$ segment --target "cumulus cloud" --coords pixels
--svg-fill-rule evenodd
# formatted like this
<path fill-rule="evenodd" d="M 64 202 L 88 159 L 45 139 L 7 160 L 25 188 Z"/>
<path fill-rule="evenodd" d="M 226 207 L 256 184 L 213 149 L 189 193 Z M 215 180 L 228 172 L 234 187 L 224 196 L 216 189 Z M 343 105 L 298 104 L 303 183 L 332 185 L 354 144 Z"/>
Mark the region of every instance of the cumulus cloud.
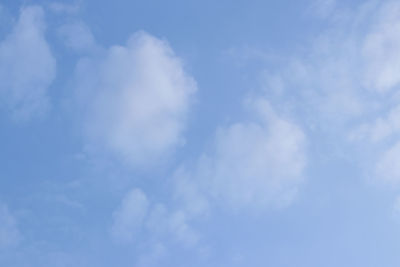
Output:
<path fill-rule="evenodd" d="M 125 196 L 119 208 L 115 211 L 114 216 L 114 221 L 111 232 L 115 239 L 121 241 L 126 242 L 131 241 L 135 238 L 135 234 L 137 234 L 142 226 L 144 220 L 147 215 L 149 206 L 149 202 L 145 194 L 141 191 L 137 189 L 134 189 Z"/>
<path fill-rule="evenodd" d="M 376 167 L 376 176 L 381 180 L 389 184 L 398 186 L 400 181 L 400 168 L 399 164 L 400 156 L 400 142 L 399 141 L 382 154 L 378 160 Z"/>
<path fill-rule="evenodd" d="M 347 38 L 344 33 L 331 32 L 322 34 L 319 38 L 316 38 L 307 52 L 301 55 L 287 59 L 287 63 L 280 69 L 271 70 L 267 69 L 263 70 L 260 75 L 261 86 L 271 100 L 281 102 L 283 108 L 288 107 L 295 114 L 301 114 L 301 119 L 311 127 L 316 125 L 320 128 L 336 128 L 337 125 L 342 124 L 353 118 L 360 116 L 365 110 L 369 103 L 365 101 L 359 81 L 360 72 L 356 73 L 359 69 L 359 61 L 357 58 L 357 44 Z"/>
<path fill-rule="evenodd" d="M 85 23 L 79 21 L 75 21 L 62 25 L 58 30 L 59 35 L 67 47 L 75 51 L 80 52 L 93 52 L 90 50 L 96 49 L 96 43 L 94 38 L 90 30 Z"/>
<path fill-rule="evenodd" d="M 161 243 L 155 243 L 152 248 L 148 250 L 145 254 L 140 257 L 136 266 L 141 267 L 145 267 L 158 266 L 162 265 L 162 260 L 167 254 L 167 248 Z"/>
<path fill-rule="evenodd" d="M 393 217 L 397 219 L 399 219 L 400 217 L 400 196 L 397 196 L 394 202 L 392 213 Z"/>
<path fill-rule="evenodd" d="M 317 0 L 313 2 L 310 8 L 312 13 L 322 18 L 325 18 L 332 14 L 336 5 L 336 0 Z"/>
<path fill-rule="evenodd" d="M 363 123 L 350 132 L 349 139 L 353 141 L 365 141 L 369 142 L 376 143 L 383 141 L 394 135 L 398 134 L 400 131 L 400 104 L 390 109 L 388 113 L 373 120 Z"/>
<path fill-rule="evenodd" d="M 365 82 L 365 86 L 374 88 L 379 91 L 385 92 L 399 85 L 400 81 L 400 4 L 396 1 L 389 1 L 382 6 L 378 11 L 372 23 L 371 29 L 366 36 L 362 48 L 362 55 L 366 63 Z"/>
<path fill-rule="evenodd" d="M 196 89 L 195 80 L 185 72 L 182 62 L 174 53 L 167 43 L 143 32 L 132 35 L 125 46 L 114 46 L 108 49 L 102 57 L 81 59 L 77 67 L 77 97 L 80 104 L 80 115 L 83 119 L 83 128 L 88 144 L 98 150 L 105 150 L 110 152 L 131 165 L 138 166 L 149 164 L 171 153 L 178 146 L 184 143 L 183 132 L 190 102 Z"/>
<path fill-rule="evenodd" d="M 388 109 L 388 105 L 393 93 L 397 91 L 400 81 L 400 34 L 400 4 L 396 1 L 367 1 L 353 10 L 345 12 L 339 9 L 334 13 L 342 15 L 331 18 L 327 18 L 331 24 L 329 28 L 323 31 L 311 41 L 309 47 L 293 57 L 287 59 L 287 63 L 280 69 L 264 71 L 264 86 L 272 98 L 285 96 L 289 106 L 294 106 L 295 112 L 300 112 L 309 123 L 323 128 L 327 128 L 331 131 L 343 126 L 372 112 Z M 323 6 L 333 5 L 335 1 L 316 1 Z M 278 94 L 276 88 L 280 89 Z"/>
<path fill-rule="evenodd" d="M 111 230 L 111 234 L 116 241 L 126 243 L 138 243 L 142 241 L 143 233 L 148 237 L 153 238 L 159 242 L 171 239 L 177 241 L 186 246 L 192 246 L 196 244 L 199 238 L 197 233 L 188 225 L 189 216 L 184 211 L 178 210 L 170 210 L 163 204 L 150 201 L 145 194 L 139 189 L 135 188 L 126 195 L 117 209 L 114 214 L 113 224 Z"/>
<path fill-rule="evenodd" d="M 375 97 L 379 100 L 378 104 L 369 107 L 367 115 L 361 118 L 362 123 L 350 132 L 350 139 L 357 142 L 362 142 L 364 146 L 369 146 L 375 166 L 369 167 L 376 178 L 386 184 L 393 186 L 397 186 L 400 179 L 400 170 L 397 165 L 400 158 L 400 145 L 399 141 L 400 123 L 400 107 L 398 104 L 399 96 L 400 74 L 400 40 L 399 36 L 400 30 L 400 4 L 396 1 L 387 1 L 377 6 L 372 2 L 370 2 L 370 7 L 366 14 L 372 15 L 363 17 L 368 18 L 367 29 L 368 29 L 362 39 L 360 55 L 362 59 L 361 63 L 362 77 L 361 83 L 366 90 L 372 90 L 378 93 Z"/>
<path fill-rule="evenodd" d="M 178 171 L 175 178 L 177 182 L 177 197 L 182 199 L 189 211 L 195 214 L 206 212 L 209 206 L 207 202 L 217 203 L 232 210 L 262 210 L 266 208 L 275 208 L 284 207 L 290 204 L 296 195 L 299 186 L 303 180 L 303 174 L 306 164 L 306 138 L 301 128 L 292 122 L 278 115 L 267 101 L 261 98 L 249 101 L 249 106 L 255 114 L 256 119 L 252 121 L 238 122 L 218 129 L 213 146 L 210 152 L 204 154 L 199 158 L 195 171 L 183 170 Z"/>
<path fill-rule="evenodd" d="M 294 116 L 299 115 L 310 131 L 332 135 L 336 141 L 331 145 L 348 154 L 349 142 L 361 149 L 362 153 L 349 155 L 352 160 L 359 159 L 370 174 L 379 180 L 395 184 L 400 174 L 396 164 L 400 157 L 398 144 L 400 128 L 399 116 L 400 110 L 398 103 L 399 97 L 400 73 L 400 3 L 396 1 L 366 1 L 353 10 L 339 11 L 334 12 L 341 15 L 327 18 L 332 25 L 315 38 L 305 52 L 287 60 L 287 64 L 279 70 L 267 70 L 263 72 L 265 90 L 270 99 L 280 101 L 283 106 L 288 106 Z M 335 1 L 318 1 L 324 5 Z"/>
<path fill-rule="evenodd" d="M 7 206 L 2 203 L 0 203 L 0 251 L 3 249 L 11 248 L 17 246 L 20 241 L 22 236 L 21 235 L 19 229 L 18 229 L 16 220 L 12 214 L 8 210 Z"/>
<path fill-rule="evenodd" d="M 170 210 L 163 204 L 158 203 L 153 206 L 153 208 L 149 214 L 148 221 L 146 222 L 146 226 L 147 230 L 159 237 L 163 237 L 167 236 L 171 237 L 175 240 L 186 246 L 192 246 L 196 244 L 199 240 L 199 234 L 190 226 L 189 221 L 193 218 L 183 210 Z"/>
<path fill-rule="evenodd" d="M 82 2 L 81 0 L 77 0 L 72 3 L 54 2 L 48 4 L 48 8 L 52 11 L 56 13 L 63 14 L 61 13 L 68 14 L 77 14 L 81 10 Z"/>
<path fill-rule="evenodd" d="M 22 9 L 18 20 L 12 31 L 0 44 L 0 106 L 9 112 L 15 120 L 25 120 L 42 115 L 49 107 L 49 98 L 47 92 L 48 88 L 54 79 L 56 71 L 56 62 L 45 39 L 45 28 L 44 13 L 41 7 L 31 6 Z"/>

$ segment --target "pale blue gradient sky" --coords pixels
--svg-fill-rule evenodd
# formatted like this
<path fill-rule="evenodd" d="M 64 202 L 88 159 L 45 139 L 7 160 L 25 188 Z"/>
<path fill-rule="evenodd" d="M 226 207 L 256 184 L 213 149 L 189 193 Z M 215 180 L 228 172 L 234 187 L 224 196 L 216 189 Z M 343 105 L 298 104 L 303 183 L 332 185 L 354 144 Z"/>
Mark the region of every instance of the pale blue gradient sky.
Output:
<path fill-rule="evenodd" d="M 400 4 L 396 1 L 323 0 L 275 1 L 100 1 L 88 0 L 64 1 L 2 0 L 0 4 L 0 266 L 15 267 L 30 266 L 81 267 L 138 266 L 260 266 L 330 266 L 397 267 L 400 263 L 400 138 Z"/>

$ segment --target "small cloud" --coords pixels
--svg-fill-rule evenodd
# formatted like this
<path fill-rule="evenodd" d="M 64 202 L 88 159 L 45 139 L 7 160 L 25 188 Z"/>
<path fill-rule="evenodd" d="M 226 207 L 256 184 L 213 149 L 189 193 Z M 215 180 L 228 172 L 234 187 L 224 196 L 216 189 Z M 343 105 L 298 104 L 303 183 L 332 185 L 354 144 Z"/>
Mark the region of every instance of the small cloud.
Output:
<path fill-rule="evenodd" d="M 136 266 L 141 267 L 145 267 L 160 266 L 163 258 L 165 258 L 168 253 L 168 251 L 166 247 L 162 243 L 158 242 L 154 244 L 153 244 L 149 250 L 145 253 L 141 255 Z"/>
<path fill-rule="evenodd" d="M 355 141 L 367 141 L 371 142 L 375 144 L 386 140 L 394 135 L 400 133 L 400 104 L 390 109 L 385 116 L 380 116 L 374 120 L 369 122 L 365 122 L 354 129 L 349 135 L 349 139 Z"/>
<path fill-rule="evenodd" d="M 128 193 L 123 199 L 120 205 L 114 213 L 114 218 L 111 233 L 115 240 L 121 242 L 128 244 L 132 243 L 137 244 L 143 241 L 143 232 L 145 235 L 144 240 L 163 240 L 167 242 L 171 240 L 177 241 L 184 246 L 191 247 L 195 246 L 199 240 L 199 235 L 193 230 L 189 224 L 190 216 L 185 212 L 181 210 L 169 210 L 164 204 L 158 203 L 154 203 L 147 198 L 146 194 L 139 189 L 135 188 Z"/>
<path fill-rule="evenodd" d="M 83 2 L 79 0 L 74 3 L 68 4 L 60 2 L 53 2 L 48 5 L 48 8 L 52 11 L 56 13 L 62 13 L 72 15 L 79 13 L 79 12 L 81 9 L 81 2 Z"/>
<path fill-rule="evenodd" d="M 79 21 L 75 21 L 67 24 L 62 25 L 58 30 L 58 34 L 68 48 L 78 52 L 90 52 L 96 48 L 96 43 L 92 34 L 90 30 L 85 23 Z"/>
<path fill-rule="evenodd" d="M 381 155 L 377 162 L 375 172 L 378 179 L 383 182 L 387 184 L 398 186 L 400 183 L 400 165 L 398 164 L 400 159 L 400 142 L 398 142 L 391 147 Z"/>
<path fill-rule="evenodd" d="M 25 121 L 35 117 L 41 116 L 50 108 L 50 101 L 47 92 L 48 88 L 54 79 L 56 72 L 56 61 L 52 54 L 44 35 L 45 29 L 44 12 L 42 8 L 35 6 L 30 6 L 22 9 L 18 20 L 11 33 L 0 44 L 0 106 L 11 114 L 16 121 Z"/>
<path fill-rule="evenodd" d="M 395 219 L 400 219 L 400 196 L 397 196 L 394 202 L 392 213 Z"/>
<path fill-rule="evenodd" d="M 6 205 L 2 203 L 0 203 L 0 250 L 5 249 L 16 247 L 20 242 L 22 238 L 22 236 L 17 226 L 17 222 L 15 218 L 9 211 Z"/>
<path fill-rule="evenodd" d="M 138 236 L 134 236 L 140 231 L 143 226 L 143 223 L 147 216 L 149 207 L 149 202 L 146 195 L 142 191 L 138 189 L 134 189 L 125 196 L 119 208 L 115 211 L 113 216 L 114 220 L 111 232 L 115 240 L 122 242 L 132 242 Z"/>
<path fill-rule="evenodd" d="M 336 0 L 314 0 L 310 8 L 311 13 L 321 18 L 326 18 L 330 16 L 334 11 L 336 6 Z"/>
<path fill-rule="evenodd" d="M 366 62 L 364 86 L 371 88 L 383 93 L 390 91 L 400 85 L 400 29 L 400 4 L 396 1 L 389 1 L 376 11 L 372 21 L 373 25 L 368 33 L 365 37 L 362 48 L 362 54 Z"/>

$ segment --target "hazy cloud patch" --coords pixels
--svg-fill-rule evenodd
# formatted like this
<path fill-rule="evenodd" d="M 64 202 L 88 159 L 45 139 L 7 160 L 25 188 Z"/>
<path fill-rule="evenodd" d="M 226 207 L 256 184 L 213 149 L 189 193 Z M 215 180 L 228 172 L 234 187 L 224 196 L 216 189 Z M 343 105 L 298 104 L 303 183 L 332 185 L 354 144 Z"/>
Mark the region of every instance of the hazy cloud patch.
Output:
<path fill-rule="evenodd" d="M 22 9 L 18 20 L 12 31 L 0 44 L 0 106 L 12 115 L 11 116 L 18 121 L 25 121 L 42 115 L 50 108 L 50 102 L 47 91 L 55 77 L 56 71 L 56 61 L 52 54 L 48 44 L 45 38 L 45 33 L 46 25 L 44 19 L 44 12 L 42 8 L 35 6 L 29 6 Z"/>

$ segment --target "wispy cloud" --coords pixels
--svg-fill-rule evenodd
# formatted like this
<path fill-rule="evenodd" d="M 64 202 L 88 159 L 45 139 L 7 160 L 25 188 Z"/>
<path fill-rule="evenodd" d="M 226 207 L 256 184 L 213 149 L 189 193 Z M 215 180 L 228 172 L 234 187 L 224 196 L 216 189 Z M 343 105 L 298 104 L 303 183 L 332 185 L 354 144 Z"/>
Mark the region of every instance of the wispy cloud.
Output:
<path fill-rule="evenodd" d="M 15 217 L 11 214 L 6 205 L 2 203 L 0 203 L 0 253 L 2 249 L 4 249 L 11 248 L 17 246 L 20 242 L 22 238 L 22 236 L 17 226 L 17 222 Z"/>
<path fill-rule="evenodd" d="M 289 107 L 293 114 L 301 114 L 301 119 L 308 127 L 307 131 L 334 136 L 335 146 L 340 146 L 343 154 L 349 154 L 349 141 L 362 149 L 358 153 L 346 156 L 353 161 L 361 161 L 367 172 L 378 180 L 391 182 L 400 180 L 400 173 L 396 163 L 400 157 L 398 141 L 399 125 L 399 109 L 398 105 L 400 80 L 400 18 L 400 4 L 396 1 L 367 1 L 351 11 L 342 12 L 341 16 L 333 18 L 325 18 L 333 24 L 318 35 L 303 52 L 286 60 L 284 67 L 264 72 L 265 92 L 271 100 L 277 99 Z M 320 1 L 323 5 L 332 1 Z"/>
<path fill-rule="evenodd" d="M 54 79 L 56 71 L 56 61 L 52 54 L 48 44 L 45 38 L 45 31 L 46 27 L 42 8 L 35 6 L 30 6 L 22 9 L 18 20 L 11 33 L 0 44 L 0 106 L 7 110 L 15 120 L 23 121 L 35 117 L 42 115 L 48 110 L 50 103 L 47 92 L 48 88 Z"/>
<path fill-rule="evenodd" d="M 193 247 L 199 242 L 199 234 L 189 226 L 190 215 L 182 210 L 175 210 L 166 206 L 165 204 L 152 201 L 148 197 L 141 189 L 134 188 L 125 195 L 120 204 L 115 211 L 113 217 L 113 223 L 111 229 L 111 234 L 114 240 L 117 242 L 136 247 L 150 246 L 150 250 L 153 247 L 164 248 L 172 242 L 177 242 L 185 247 Z M 144 258 L 138 261 L 154 259 L 155 255 L 148 255 L 144 252 L 143 256 Z"/>
<path fill-rule="evenodd" d="M 74 21 L 62 25 L 58 30 L 59 35 L 65 45 L 69 48 L 75 51 L 82 53 L 86 52 L 87 53 L 93 53 L 97 45 L 93 35 L 88 26 L 84 23 L 80 21 Z"/>
<path fill-rule="evenodd" d="M 114 220 L 111 232 L 114 238 L 119 241 L 124 242 L 132 242 L 134 239 L 139 240 L 139 233 L 143 226 L 145 220 L 149 211 L 149 201 L 146 196 L 140 189 L 134 189 L 126 195 L 123 199 L 120 206 L 114 213 Z"/>
<path fill-rule="evenodd" d="M 316 0 L 315 2 L 314 0 L 310 8 L 311 13 L 316 15 L 322 18 L 326 18 L 327 17 L 333 13 L 336 6 L 336 0 Z"/>
<path fill-rule="evenodd" d="M 80 0 L 78 0 L 71 3 L 66 3 L 58 1 L 55 1 L 49 4 L 48 3 L 48 8 L 53 12 L 61 14 L 61 13 L 74 15 L 75 14 L 79 13 L 82 7 L 82 1 Z"/>

